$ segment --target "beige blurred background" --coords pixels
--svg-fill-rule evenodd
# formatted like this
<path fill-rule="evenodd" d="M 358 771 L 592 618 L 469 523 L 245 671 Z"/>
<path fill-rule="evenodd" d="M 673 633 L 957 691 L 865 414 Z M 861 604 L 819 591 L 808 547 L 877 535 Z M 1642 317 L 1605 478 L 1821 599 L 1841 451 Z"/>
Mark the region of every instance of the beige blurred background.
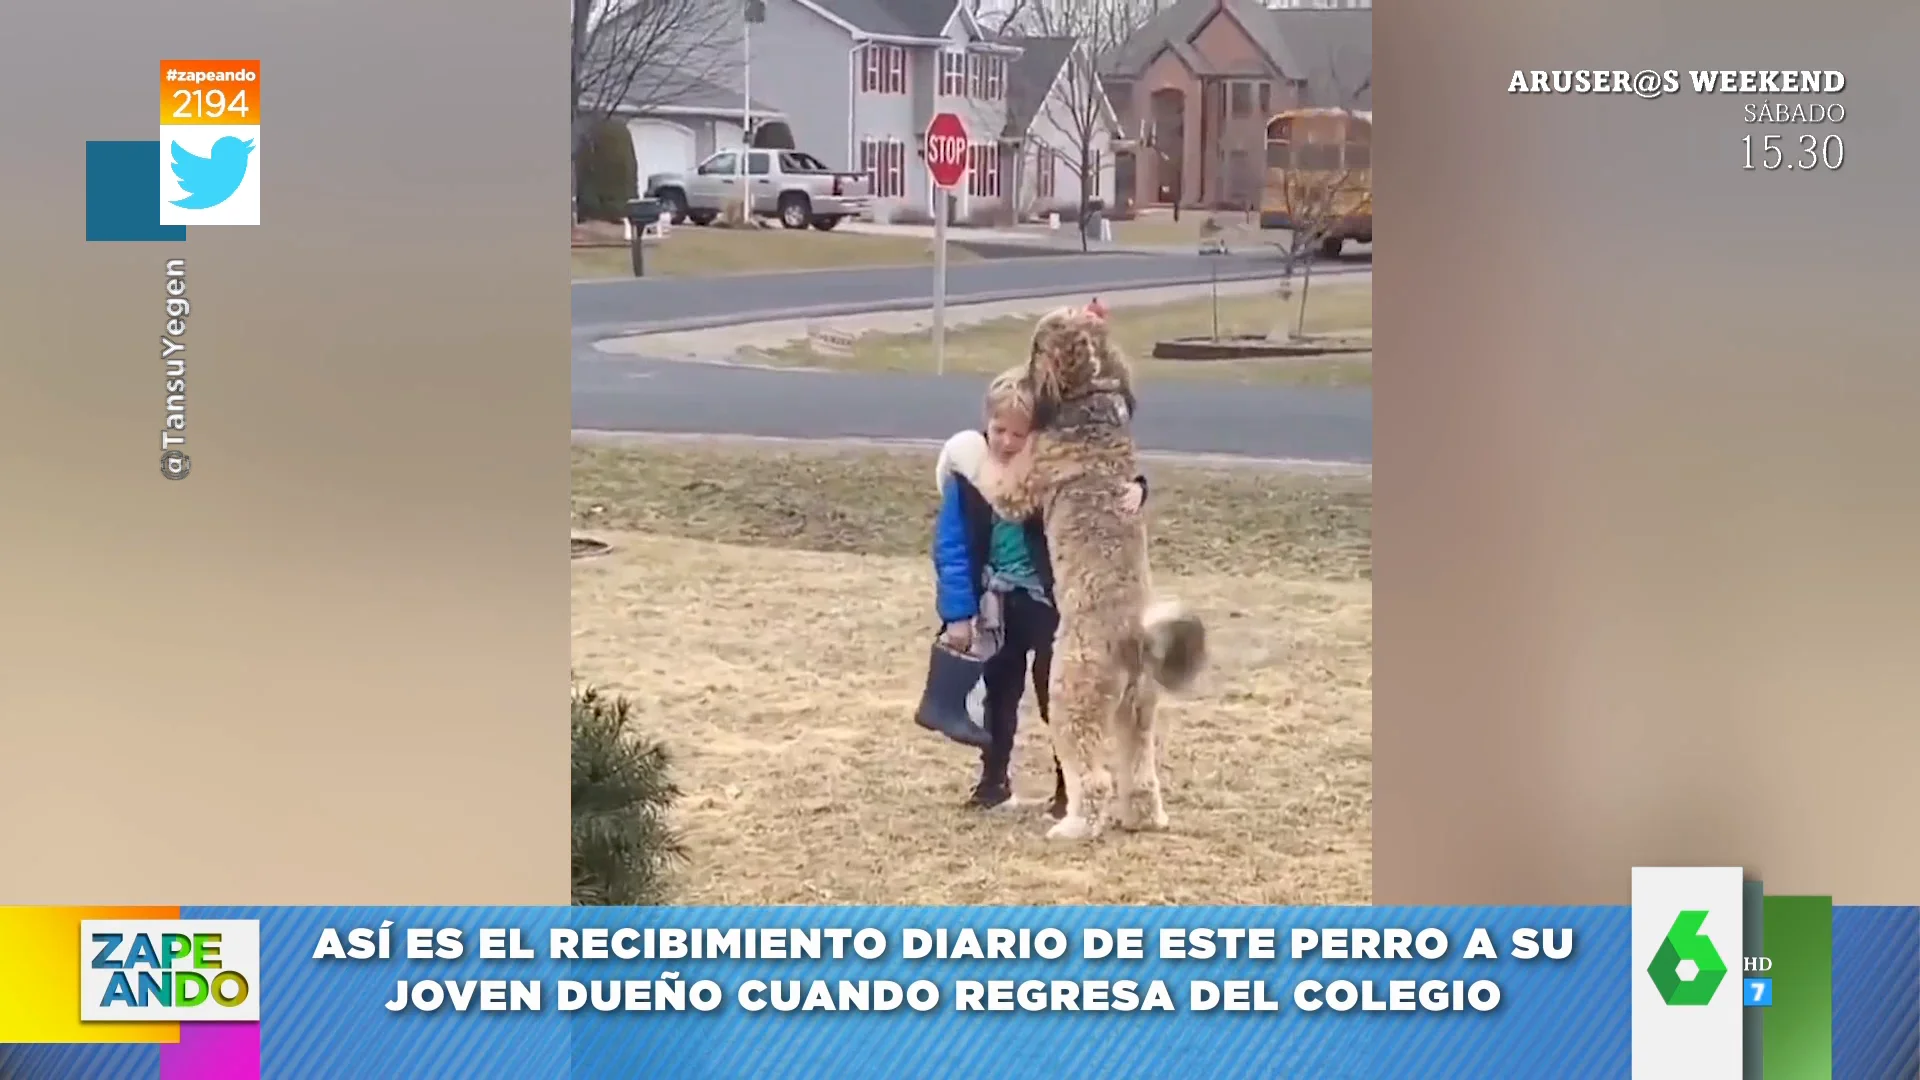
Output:
<path fill-rule="evenodd" d="M 1376 10 L 1376 171 L 1382 243 L 1376 257 L 1376 902 L 1625 902 L 1632 864 L 1744 865 L 1774 892 L 1832 893 L 1840 903 L 1920 903 L 1920 798 L 1920 308 L 1915 250 L 1920 161 L 1908 78 L 1920 11 L 1891 3 L 1628 3 L 1389 5 Z M 1845 151 L 1839 171 L 1743 172 L 1742 135 L 1799 130 L 1742 123 L 1741 103 L 1785 95 L 1541 98 L 1505 94 L 1513 69 L 1764 67 L 1841 69 L 1848 83 L 1839 98 L 1846 112 Z"/>
<path fill-rule="evenodd" d="M 291 903 L 565 903 L 568 896 L 568 570 L 563 548 L 568 483 L 567 26 L 557 9 L 487 0 L 263 6 L 238 0 L 106 1 L 10 9 L 0 39 L 0 96 L 10 104 L 0 185 L 0 416 L 0 855 L 0 902 Z M 84 141 L 157 138 L 159 61 L 166 58 L 260 58 L 263 226 L 194 231 L 185 244 L 84 244 Z M 182 252 L 188 260 L 190 476 L 172 483 L 160 477 L 162 264 Z"/>

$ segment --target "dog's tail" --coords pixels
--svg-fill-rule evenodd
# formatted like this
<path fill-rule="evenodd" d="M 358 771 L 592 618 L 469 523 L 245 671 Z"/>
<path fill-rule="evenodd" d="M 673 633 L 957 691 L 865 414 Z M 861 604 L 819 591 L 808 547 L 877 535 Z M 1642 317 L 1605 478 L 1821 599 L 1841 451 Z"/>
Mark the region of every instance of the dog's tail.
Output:
<path fill-rule="evenodd" d="M 1162 600 L 1149 605 L 1143 614 L 1141 622 L 1142 648 L 1148 672 L 1155 682 L 1167 690 L 1178 692 L 1190 688 L 1207 663 L 1206 631 L 1203 621 L 1177 600 Z"/>

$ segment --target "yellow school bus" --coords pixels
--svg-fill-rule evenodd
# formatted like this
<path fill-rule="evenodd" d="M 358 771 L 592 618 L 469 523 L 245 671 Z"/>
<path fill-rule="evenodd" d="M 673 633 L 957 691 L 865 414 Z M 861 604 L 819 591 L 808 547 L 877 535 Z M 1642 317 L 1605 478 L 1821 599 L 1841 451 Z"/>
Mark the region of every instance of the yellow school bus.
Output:
<path fill-rule="evenodd" d="M 1326 230 L 1319 240 L 1321 255 L 1336 256 L 1347 240 L 1371 244 L 1371 112 L 1334 108 L 1304 108 L 1281 112 L 1270 119 L 1266 131 L 1266 165 L 1260 223 L 1263 229 L 1294 229 L 1296 222 L 1314 231 Z"/>

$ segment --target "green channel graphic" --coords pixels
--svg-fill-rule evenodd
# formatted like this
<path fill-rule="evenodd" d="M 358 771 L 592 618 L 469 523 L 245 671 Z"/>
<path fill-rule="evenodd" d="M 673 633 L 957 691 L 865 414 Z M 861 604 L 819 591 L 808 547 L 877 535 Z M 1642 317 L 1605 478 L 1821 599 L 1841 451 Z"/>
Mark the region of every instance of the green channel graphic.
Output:
<path fill-rule="evenodd" d="M 1832 897 L 1822 896 L 1768 896 L 1764 898 L 1764 944 L 1772 965 L 1771 971 L 1751 973 L 1753 977 L 1773 977 L 1773 1006 L 1764 1010 L 1764 1075 L 1772 1080 L 1832 1080 Z"/>

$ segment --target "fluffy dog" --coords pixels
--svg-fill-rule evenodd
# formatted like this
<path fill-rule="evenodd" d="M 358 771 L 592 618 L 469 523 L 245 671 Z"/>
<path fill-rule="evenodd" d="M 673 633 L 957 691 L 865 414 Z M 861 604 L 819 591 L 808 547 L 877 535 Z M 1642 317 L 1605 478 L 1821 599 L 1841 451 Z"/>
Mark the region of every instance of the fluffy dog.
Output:
<path fill-rule="evenodd" d="M 1047 835 L 1064 839 L 1092 838 L 1110 822 L 1128 830 L 1167 827 L 1158 768 L 1157 697 L 1161 688 L 1176 692 L 1190 686 L 1207 659 L 1203 622 L 1173 601 L 1151 602 L 1146 530 L 1141 516 L 1122 510 L 1123 491 L 1137 473 L 1130 422 L 1135 406 L 1130 368 L 1109 339 L 1105 319 L 1083 308 L 1063 308 L 1043 317 L 1036 329 L 1028 366 L 1035 402 L 1035 430 L 1027 446 L 1011 463 L 981 469 L 982 493 L 1005 518 L 1041 512 L 1055 571 L 1054 600 L 1061 615 L 1050 685 L 1054 716 L 1050 725 L 1067 790 L 1067 812 Z"/>

